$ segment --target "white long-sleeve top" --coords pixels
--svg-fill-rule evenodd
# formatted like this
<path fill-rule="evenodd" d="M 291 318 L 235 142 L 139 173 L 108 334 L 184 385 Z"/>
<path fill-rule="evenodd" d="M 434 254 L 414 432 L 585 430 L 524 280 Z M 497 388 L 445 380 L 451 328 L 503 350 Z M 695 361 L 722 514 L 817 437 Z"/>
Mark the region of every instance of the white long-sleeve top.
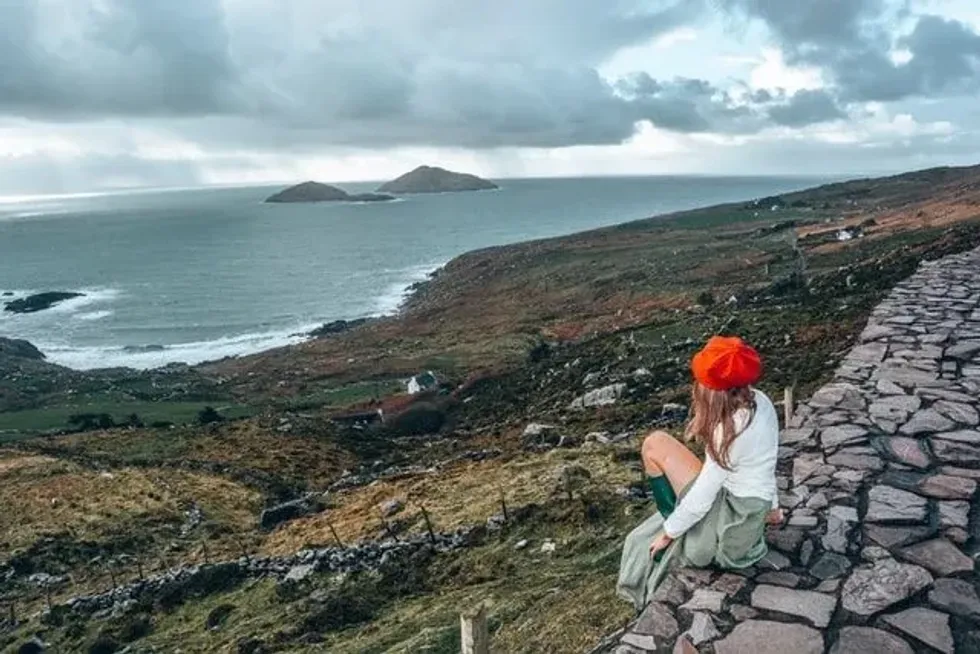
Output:
<path fill-rule="evenodd" d="M 665 533 L 672 538 L 677 538 L 700 521 L 708 512 L 721 489 L 725 487 L 733 496 L 757 498 L 770 501 L 773 508 L 778 508 L 778 499 L 775 475 L 779 438 L 778 416 L 772 402 L 765 394 L 753 389 L 756 407 L 754 417 L 747 408 L 739 410 L 734 417 L 737 435 L 731 448 L 729 457 L 730 471 L 723 468 L 709 454 L 695 481 L 664 524 Z M 715 437 L 720 439 L 721 429 L 720 425 L 716 431 Z M 751 417 L 751 423 L 746 425 Z"/>

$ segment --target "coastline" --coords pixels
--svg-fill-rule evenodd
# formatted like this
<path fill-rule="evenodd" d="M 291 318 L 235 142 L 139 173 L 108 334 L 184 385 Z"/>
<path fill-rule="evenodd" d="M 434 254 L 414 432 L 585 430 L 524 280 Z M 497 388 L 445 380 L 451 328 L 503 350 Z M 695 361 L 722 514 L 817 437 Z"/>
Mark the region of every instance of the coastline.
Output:
<path fill-rule="evenodd" d="M 864 179 L 830 183 L 765 198 L 752 198 L 680 211 L 656 213 L 640 218 L 565 234 L 473 249 L 445 261 L 409 266 L 402 280 L 381 291 L 374 299 L 375 310 L 281 327 L 270 331 L 235 334 L 205 341 L 170 344 L 139 343 L 92 347 L 83 352 L 54 343 L 38 342 L 52 352 L 51 361 L 82 370 L 98 371 L 98 353 L 111 352 L 110 367 L 129 365 L 140 371 L 180 362 L 205 369 L 252 358 L 264 359 L 295 347 L 318 349 L 308 332 L 336 320 L 370 319 L 344 334 L 345 343 L 364 334 L 369 342 L 380 329 L 390 335 L 418 316 L 439 313 L 455 301 L 457 310 L 466 307 L 478 315 L 477 323 L 493 321 L 491 302 L 480 302 L 481 284 L 488 279 L 516 286 L 525 285 L 524 274 L 535 276 L 539 258 L 561 258 L 565 249 L 571 256 L 605 242 L 619 242 L 616 255 L 631 247 L 630 236 L 662 231 L 684 248 L 693 265 L 700 265 L 685 233 L 701 228 L 724 231 L 752 221 L 768 224 L 787 221 L 815 225 L 828 221 L 839 222 L 846 213 L 861 209 L 856 203 L 868 189 L 886 188 L 895 178 L 875 180 Z M 583 326 L 544 325 L 543 336 L 575 337 L 591 330 L 598 333 L 623 327 L 626 323 L 608 316 L 606 309 L 591 301 L 583 312 Z M 616 311 L 633 313 L 632 323 L 650 318 L 654 307 L 634 312 L 634 304 L 662 303 L 652 296 L 629 300 L 632 283 L 624 283 L 620 288 L 603 283 L 606 294 L 623 294 Z M 651 281 L 670 294 L 685 293 L 695 279 L 682 283 L 669 273 Z M 755 283 L 745 269 L 727 280 L 723 274 L 717 294 L 729 293 L 744 283 Z M 562 282 L 547 274 L 535 283 L 532 293 L 556 293 Z M 510 303 L 534 297 L 515 298 L 508 295 L 495 300 L 501 314 L 506 314 Z M 647 255 L 649 268 L 660 266 L 656 239 Z M 779 199 L 780 211 L 758 211 L 760 201 L 769 201 Z M 602 267 L 617 266 L 622 262 L 598 260 L 589 265 Z M 567 323 L 584 307 L 565 309 Z M 452 320 L 471 323 L 466 315 L 455 310 Z M 102 310 L 86 318 L 98 320 L 107 314 Z M 405 339 L 420 329 L 417 325 L 408 329 Z M 183 357 L 173 354 L 182 351 L 194 352 Z M 921 171 L 913 175 L 933 174 L 937 171 Z M 11 331 L 11 337 L 26 337 Z M 799 210 L 790 207 L 799 203 Z"/>

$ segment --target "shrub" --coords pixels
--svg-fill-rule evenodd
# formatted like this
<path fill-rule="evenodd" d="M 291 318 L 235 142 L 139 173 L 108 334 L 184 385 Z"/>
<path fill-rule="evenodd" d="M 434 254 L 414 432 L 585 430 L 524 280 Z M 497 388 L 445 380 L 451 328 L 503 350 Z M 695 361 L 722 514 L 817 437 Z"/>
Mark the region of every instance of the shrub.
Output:
<path fill-rule="evenodd" d="M 73 414 L 68 417 L 68 425 L 76 431 L 89 431 L 112 428 L 115 424 L 111 416 L 106 413 L 95 414 L 91 413 L 85 413 L 81 414 Z"/>
<path fill-rule="evenodd" d="M 416 436 L 434 433 L 440 431 L 446 420 L 446 414 L 442 409 L 431 403 L 421 402 L 413 405 L 390 420 L 388 424 L 389 431 L 395 436 Z"/>
<path fill-rule="evenodd" d="M 197 420 L 199 424 L 204 425 L 216 423 L 223 421 L 224 419 L 217 410 L 210 406 L 207 406 L 198 413 Z"/>

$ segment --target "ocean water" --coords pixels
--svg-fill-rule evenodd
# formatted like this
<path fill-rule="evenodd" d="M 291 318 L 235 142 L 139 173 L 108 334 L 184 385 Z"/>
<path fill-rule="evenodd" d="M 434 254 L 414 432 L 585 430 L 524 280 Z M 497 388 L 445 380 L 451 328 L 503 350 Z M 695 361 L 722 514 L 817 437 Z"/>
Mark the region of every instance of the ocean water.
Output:
<path fill-rule="evenodd" d="M 795 177 L 648 177 L 620 178 L 503 180 L 498 191 L 411 196 L 389 203 L 264 204 L 262 200 L 282 186 L 266 187 L 148 191 L 66 197 L 0 199 L 0 293 L 11 293 L 0 301 L 43 291 L 79 291 L 86 295 L 35 314 L 21 315 L 0 311 L 0 336 L 26 338 L 42 349 L 52 361 L 78 369 L 113 366 L 154 367 L 177 361 L 192 363 L 250 353 L 301 340 L 301 334 L 327 321 L 382 315 L 396 311 L 408 288 L 457 255 L 473 249 L 571 233 L 688 208 L 759 197 L 811 186 L 826 180 Z M 370 191 L 376 184 L 342 184 L 350 192 Z"/>

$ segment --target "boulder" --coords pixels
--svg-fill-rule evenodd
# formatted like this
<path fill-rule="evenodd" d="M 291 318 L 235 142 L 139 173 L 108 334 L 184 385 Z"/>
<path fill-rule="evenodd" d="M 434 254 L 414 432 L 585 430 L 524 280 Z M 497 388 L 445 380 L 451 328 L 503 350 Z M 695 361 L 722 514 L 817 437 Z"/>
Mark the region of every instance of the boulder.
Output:
<path fill-rule="evenodd" d="M 236 607 L 231 604 L 220 604 L 209 612 L 205 622 L 205 626 L 207 630 L 215 630 L 221 627 Z"/>
<path fill-rule="evenodd" d="M 366 323 L 370 319 L 362 318 L 363 319 L 345 320 L 337 320 L 326 323 L 308 333 L 308 336 L 314 338 L 322 338 L 339 334 Z"/>
<path fill-rule="evenodd" d="M 380 506 L 381 513 L 385 517 L 390 517 L 401 511 L 404 505 L 401 500 L 395 499 L 384 501 Z"/>
<path fill-rule="evenodd" d="M 582 396 L 572 401 L 570 405 L 571 409 L 604 406 L 615 404 L 627 389 L 626 383 L 618 383 L 599 388 L 588 392 Z"/>
<path fill-rule="evenodd" d="M 305 497 L 276 505 L 263 510 L 260 517 L 260 527 L 264 530 L 268 531 L 285 522 L 316 513 L 320 512 L 324 507 L 310 497 Z"/>

